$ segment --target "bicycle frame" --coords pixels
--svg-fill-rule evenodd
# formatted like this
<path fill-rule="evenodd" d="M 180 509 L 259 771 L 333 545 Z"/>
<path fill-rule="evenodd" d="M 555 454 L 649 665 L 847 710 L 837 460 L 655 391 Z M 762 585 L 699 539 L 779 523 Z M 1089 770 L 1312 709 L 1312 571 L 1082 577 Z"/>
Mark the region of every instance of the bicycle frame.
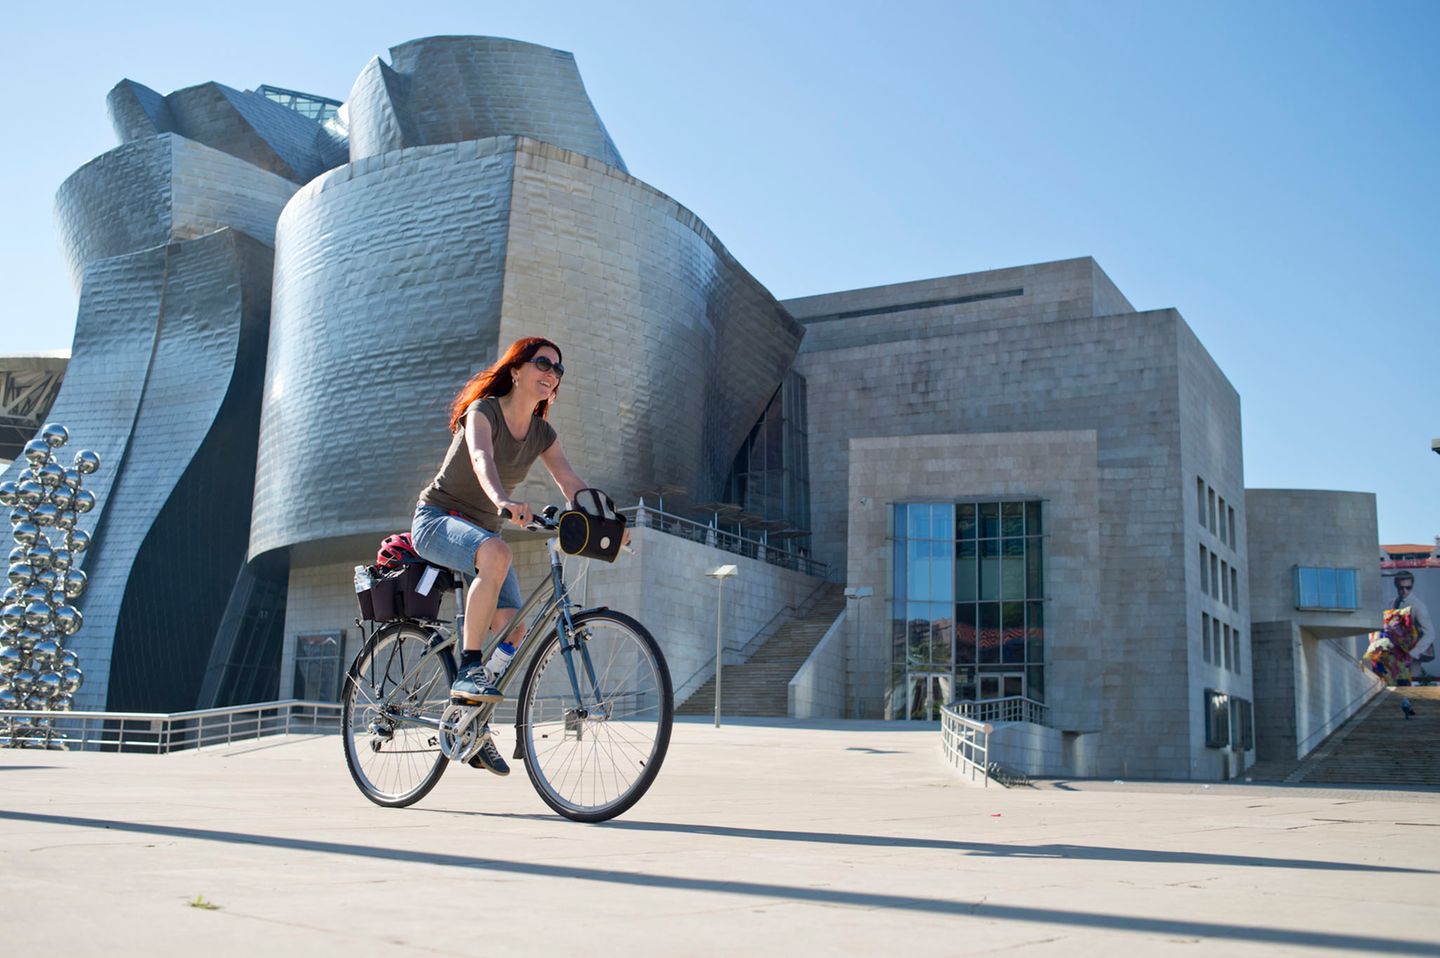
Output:
<path fill-rule="evenodd" d="M 573 691 L 578 702 L 593 701 L 596 707 L 603 706 L 604 698 L 588 649 L 583 643 L 575 640 L 574 615 L 563 571 L 563 561 L 558 538 L 552 537 L 547 542 L 550 564 L 550 576 L 536 586 L 512 620 L 499 632 L 488 639 L 483 648 L 485 660 L 525 621 L 530 620 L 530 627 L 504 674 L 499 678 L 498 687 L 503 693 L 528 670 L 542 643 L 539 639 L 552 626 L 560 630 L 562 651 Z M 397 684 L 397 689 L 407 687 L 410 677 L 435 655 L 450 655 L 463 634 L 465 589 L 463 584 L 456 588 L 457 612 L 453 633 L 441 627 L 438 631 L 444 641 L 432 647 Z M 394 702 L 388 696 L 381 706 L 387 717 L 439 729 L 439 721 L 422 716 L 397 715 Z M 583 694 L 574 654 L 578 650 L 591 696 Z M 475 721 L 488 723 L 498 703 L 481 706 Z M 517 710 L 516 720 L 517 736 L 516 757 L 521 757 L 524 737 L 520 735 L 520 716 Z"/>

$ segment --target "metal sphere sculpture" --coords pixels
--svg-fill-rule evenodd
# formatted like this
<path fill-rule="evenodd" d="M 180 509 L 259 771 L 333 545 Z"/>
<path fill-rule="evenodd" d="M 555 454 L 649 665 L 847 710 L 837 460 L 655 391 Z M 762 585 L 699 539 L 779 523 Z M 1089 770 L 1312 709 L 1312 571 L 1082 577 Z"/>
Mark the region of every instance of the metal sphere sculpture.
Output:
<path fill-rule="evenodd" d="M 96 506 L 95 493 L 82 488 L 83 479 L 100 469 L 100 456 L 91 450 L 76 451 L 68 465 L 59 460 L 59 452 L 70 440 L 69 431 L 60 423 L 49 423 L 24 447 L 22 458 L 29 468 L 15 480 L 0 481 L 0 507 L 8 508 L 15 547 L 9 552 L 8 587 L 0 604 L 0 710 L 10 713 L 0 717 L 0 747 L 64 747 L 64 736 L 56 727 L 54 713 L 69 711 L 84 680 L 76 653 L 65 645 L 80 629 L 84 620 L 75 604 L 87 585 L 86 574 L 77 567 L 90 543 L 90 533 L 77 527 L 76 519 Z"/>

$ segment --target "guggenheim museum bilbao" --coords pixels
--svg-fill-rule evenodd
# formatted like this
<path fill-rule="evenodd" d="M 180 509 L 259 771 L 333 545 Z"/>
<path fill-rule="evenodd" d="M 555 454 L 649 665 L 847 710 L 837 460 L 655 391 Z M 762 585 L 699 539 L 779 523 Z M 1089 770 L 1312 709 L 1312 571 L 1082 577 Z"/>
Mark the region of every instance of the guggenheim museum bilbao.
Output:
<path fill-rule="evenodd" d="M 127 79 L 108 93 L 118 146 L 72 173 L 57 193 L 58 227 L 79 300 L 72 354 L 50 416 L 105 463 L 89 484 L 100 504 L 79 521 L 91 534 L 84 629 L 72 640 L 86 677 L 76 708 L 164 712 L 293 697 L 330 700 L 360 639 L 351 576 L 384 535 L 408 528 L 415 499 L 447 447 L 446 406 L 460 384 L 517 336 L 539 334 L 562 344 L 568 372 L 551 418 L 580 474 L 635 511 L 635 556 L 587 572 L 584 599 L 633 611 L 665 646 L 680 701 L 705 699 L 721 627 L 727 682 L 795 622 L 811 622 L 813 639 L 765 670 L 781 715 L 933 720 L 943 703 L 1001 719 L 993 754 L 1029 774 L 1229 778 L 1260 758 L 1305 755 L 1379 689 L 1354 661 L 1382 606 L 1372 494 L 1244 488 L 1239 395 L 1175 309 L 1137 310 L 1090 257 L 776 301 L 693 212 L 631 174 L 585 91 L 572 54 L 505 38 L 435 37 L 408 42 L 365 64 L 344 102 L 271 86 L 245 92 L 212 82 L 163 95 Z M 513 541 L 526 590 L 543 564 L 543 543 L 520 532 Z M 553 485 L 538 477 L 519 493 L 533 502 L 554 501 Z M 706 573 L 726 563 L 739 569 L 722 587 Z"/>

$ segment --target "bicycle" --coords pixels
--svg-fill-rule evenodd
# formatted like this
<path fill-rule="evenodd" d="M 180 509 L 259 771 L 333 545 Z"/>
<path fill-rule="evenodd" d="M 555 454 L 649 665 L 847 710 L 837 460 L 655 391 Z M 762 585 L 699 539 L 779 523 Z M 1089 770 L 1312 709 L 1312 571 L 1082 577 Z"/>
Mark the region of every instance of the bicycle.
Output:
<path fill-rule="evenodd" d="M 532 624 L 497 686 L 504 692 L 522 675 L 515 716 L 516 759 L 523 760 L 528 777 L 544 802 L 561 816 L 580 822 L 607 821 L 632 807 L 655 781 L 667 751 L 673 719 L 673 692 L 668 668 L 657 642 L 635 618 L 602 606 L 577 611 L 566 582 L 558 535 L 549 538 L 550 576 L 535 588 L 506 628 L 486 642 L 485 658 L 527 618 Z M 342 711 L 345 755 L 352 778 L 368 800 L 386 807 L 406 807 L 420 800 L 435 787 L 450 761 L 468 762 L 490 738 L 489 721 L 500 703 L 475 706 L 452 705 L 448 694 L 456 673 L 456 638 L 463 633 L 464 584 L 457 574 L 457 615 L 451 630 L 443 620 L 403 619 L 381 625 L 369 636 L 346 673 Z M 556 510 L 552 505 L 525 527 L 532 531 L 556 531 Z"/>

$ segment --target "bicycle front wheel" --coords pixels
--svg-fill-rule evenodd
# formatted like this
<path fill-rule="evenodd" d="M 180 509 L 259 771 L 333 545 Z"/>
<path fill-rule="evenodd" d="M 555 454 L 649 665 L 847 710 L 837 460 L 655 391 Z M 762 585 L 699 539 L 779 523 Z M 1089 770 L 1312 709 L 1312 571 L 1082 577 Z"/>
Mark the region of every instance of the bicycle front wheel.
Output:
<path fill-rule="evenodd" d="M 429 628 L 402 621 L 382 628 L 367 642 L 345 676 L 342 712 L 344 752 L 352 778 L 365 796 L 378 805 L 403 808 L 423 798 L 437 783 L 449 762 L 439 748 L 439 721 L 449 701 L 450 686 L 457 670 L 443 637 Z"/>
<path fill-rule="evenodd" d="M 567 651 L 562 632 L 558 628 L 547 636 L 524 680 L 520 695 L 517 733 L 523 745 L 526 772 L 543 800 L 560 815 L 581 822 L 602 822 L 623 813 L 640 799 L 657 776 L 667 750 L 673 719 L 673 693 L 667 665 L 655 640 L 634 618 L 602 609 L 575 617 L 575 646 Z"/>

